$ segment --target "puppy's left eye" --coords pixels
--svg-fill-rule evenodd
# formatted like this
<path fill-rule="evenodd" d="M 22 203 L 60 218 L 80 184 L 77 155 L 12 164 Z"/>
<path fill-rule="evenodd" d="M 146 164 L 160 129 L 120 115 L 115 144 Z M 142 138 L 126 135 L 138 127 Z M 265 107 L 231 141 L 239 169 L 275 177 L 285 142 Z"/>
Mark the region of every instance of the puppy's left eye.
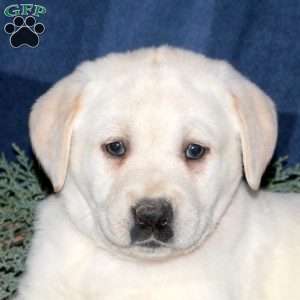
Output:
<path fill-rule="evenodd" d="M 194 144 L 192 143 L 187 146 L 185 150 L 185 156 L 186 158 L 191 160 L 195 160 L 199 159 L 203 157 L 207 150 L 205 147 L 198 144 Z"/>
<path fill-rule="evenodd" d="M 112 142 L 105 145 L 105 148 L 108 153 L 113 156 L 119 157 L 124 156 L 126 152 L 126 148 L 123 142 L 121 141 L 114 141 L 116 142 Z"/>

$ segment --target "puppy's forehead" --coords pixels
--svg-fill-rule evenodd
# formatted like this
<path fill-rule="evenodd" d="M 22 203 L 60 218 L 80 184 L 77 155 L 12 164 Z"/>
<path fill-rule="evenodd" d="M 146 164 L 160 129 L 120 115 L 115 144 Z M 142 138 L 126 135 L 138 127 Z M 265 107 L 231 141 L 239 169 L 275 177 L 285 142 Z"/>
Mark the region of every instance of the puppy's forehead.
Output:
<path fill-rule="evenodd" d="M 153 58 L 138 64 L 133 58 L 132 63 L 128 62 L 116 66 L 118 73 L 111 70 L 109 66 L 99 71 L 98 76 L 94 76 L 88 85 L 84 96 L 82 118 L 87 119 L 97 127 L 117 128 L 119 123 L 124 128 L 124 124 L 141 129 L 147 127 L 167 130 L 169 128 L 178 129 L 178 125 L 187 128 L 205 126 L 212 131 L 220 131 L 219 122 L 228 123 L 228 111 L 230 110 L 228 97 L 214 78 L 202 71 L 193 73 L 188 72 L 191 68 L 190 63 L 185 67 L 179 67 L 175 64 L 158 58 Z M 108 72 L 108 79 L 104 80 L 103 73 Z"/>
<path fill-rule="evenodd" d="M 153 119 L 157 117 L 161 119 L 163 115 L 171 115 L 179 117 L 190 115 L 212 115 L 220 114 L 224 115 L 224 109 L 217 98 L 213 91 L 207 88 L 199 89 L 195 89 L 192 84 L 165 80 L 160 80 L 156 82 L 150 76 L 148 80 L 145 78 L 141 80 L 131 79 L 135 81 L 133 86 L 127 84 L 121 85 L 116 85 L 112 82 L 106 87 L 101 90 L 97 89 L 88 95 L 84 101 L 84 108 L 89 115 L 96 113 L 103 118 L 108 118 L 113 115 L 126 116 L 133 116 L 136 120 L 142 113 L 144 117 Z"/>

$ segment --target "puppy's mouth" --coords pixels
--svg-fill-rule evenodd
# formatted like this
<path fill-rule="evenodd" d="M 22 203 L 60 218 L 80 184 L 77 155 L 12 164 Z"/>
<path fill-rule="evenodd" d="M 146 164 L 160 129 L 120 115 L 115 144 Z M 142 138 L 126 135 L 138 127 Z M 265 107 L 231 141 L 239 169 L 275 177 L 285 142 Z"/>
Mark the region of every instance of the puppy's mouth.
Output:
<path fill-rule="evenodd" d="M 143 241 L 137 242 L 134 243 L 135 246 L 143 247 L 145 249 L 152 249 L 154 250 L 160 248 L 167 247 L 167 244 L 164 243 L 157 240 L 153 238 Z"/>
<path fill-rule="evenodd" d="M 130 255 L 140 259 L 153 261 L 158 260 L 158 261 L 166 259 L 171 257 L 175 254 L 173 245 L 170 242 L 166 243 L 163 242 L 158 240 L 153 237 L 150 238 L 146 240 L 133 242 L 131 245 Z"/>

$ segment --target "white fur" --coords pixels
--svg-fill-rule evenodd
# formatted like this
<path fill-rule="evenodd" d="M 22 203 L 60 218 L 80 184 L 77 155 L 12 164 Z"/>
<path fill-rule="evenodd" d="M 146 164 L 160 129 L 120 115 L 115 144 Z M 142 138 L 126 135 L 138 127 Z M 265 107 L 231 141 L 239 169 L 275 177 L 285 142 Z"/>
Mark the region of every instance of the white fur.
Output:
<path fill-rule="evenodd" d="M 274 194 L 257 190 L 262 174 L 273 152 L 277 133 L 275 110 L 271 100 L 257 87 L 224 62 L 212 60 L 185 50 L 167 47 L 136 50 L 125 54 L 113 54 L 95 61 L 82 64 L 73 74 L 59 82 L 35 104 L 30 120 L 31 136 L 35 152 L 57 191 L 39 205 L 33 243 L 27 263 L 27 273 L 22 277 L 17 300 L 172 300 L 229 300 L 262 299 L 267 300 L 300 299 L 300 196 L 292 194 Z M 166 197 L 174 208 L 174 239 L 168 247 L 151 250 L 131 245 L 129 233 L 132 222 L 130 208 L 142 197 Z M 124 159 L 113 159 L 104 153 L 102 145 L 117 138 L 126 140 L 129 154 Z M 192 142 L 201 144 L 211 149 L 201 160 L 187 162 L 184 156 L 184 145 Z M 242 181 L 243 165 L 249 186 Z"/>

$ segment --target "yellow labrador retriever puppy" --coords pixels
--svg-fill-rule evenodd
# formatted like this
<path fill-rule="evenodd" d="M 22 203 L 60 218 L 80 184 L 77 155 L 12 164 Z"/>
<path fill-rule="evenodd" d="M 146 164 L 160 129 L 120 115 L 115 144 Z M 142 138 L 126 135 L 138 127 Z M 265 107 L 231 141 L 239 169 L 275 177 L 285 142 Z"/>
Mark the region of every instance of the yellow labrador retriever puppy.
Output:
<path fill-rule="evenodd" d="M 272 155 L 277 138 L 277 121 L 274 106 L 269 97 L 225 62 L 210 59 L 192 52 L 164 46 L 157 48 L 143 49 L 123 54 L 112 54 L 100 59 L 82 64 L 70 75 L 59 82 L 37 101 L 30 116 L 30 132 L 34 151 L 52 182 L 56 192 L 39 205 L 35 235 L 27 263 L 27 271 L 22 278 L 17 299 L 22 300 L 234 300 L 300 300 L 300 197 L 292 194 L 274 194 L 258 190 L 262 174 Z M 247 183 L 241 181 L 244 172 Z"/>

